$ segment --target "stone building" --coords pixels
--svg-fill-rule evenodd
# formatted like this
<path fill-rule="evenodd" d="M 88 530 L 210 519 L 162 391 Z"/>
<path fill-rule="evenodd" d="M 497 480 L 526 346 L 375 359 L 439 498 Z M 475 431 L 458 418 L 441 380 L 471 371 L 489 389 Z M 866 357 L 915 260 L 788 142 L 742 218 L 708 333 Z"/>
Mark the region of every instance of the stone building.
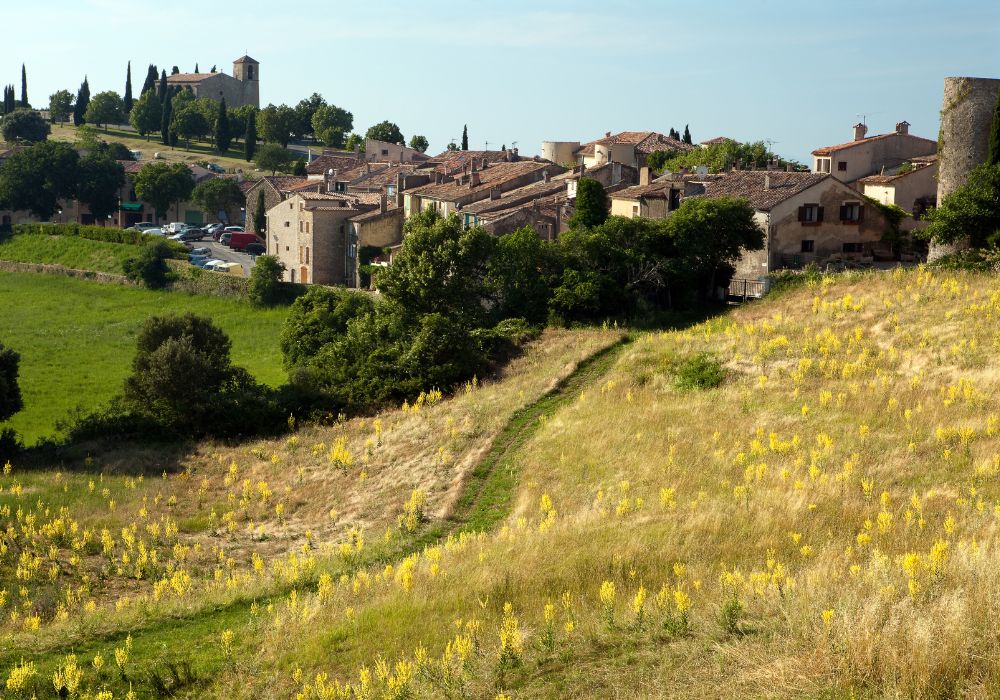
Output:
<path fill-rule="evenodd" d="M 382 195 L 377 209 L 356 215 L 348 219 L 349 227 L 349 237 L 345 261 L 346 277 L 345 286 L 356 288 L 367 287 L 363 282 L 360 267 L 369 260 L 384 260 L 386 256 L 383 251 L 401 245 L 403 238 L 403 211 L 402 207 L 388 208 L 386 197 Z"/>
<path fill-rule="evenodd" d="M 657 132 L 649 131 L 629 131 L 613 134 L 607 131 L 604 137 L 581 145 L 580 142 L 564 141 L 545 141 L 542 145 L 542 157 L 563 165 L 582 165 L 591 168 L 610 162 L 617 162 L 636 168 L 642 167 L 651 153 L 658 151 L 686 152 L 693 150 L 694 146 Z"/>
<path fill-rule="evenodd" d="M 228 107 L 240 107 L 246 105 L 252 105 L 259 108 L 259 62 L 245 55 L 233 62 L 233 76 L 222 73 L 181 73 L 168 76 L 167 81 L 169 86 L 181 89 L 190 89 L 197 98 L 206 97 L 219 101 L 224 98 Z"/>
<path fill-rule="evenodd" d="M 893 132 L 867 137 L 867 126 L 860 123 L 854 126 L 854 139 L 848 142 L 813 150 L 813 172 L 829 174 L 842 182 L 853 185 L 861 178 L 871 175 L 882 174 L 918 157 L 933 155 L 937 150 L 937 143 L 932 140 L 909 134 L 909 122 L 903 121 L 896 124 Z"/>
<path fill-rule="evenodd" d="M 927 156 L 914 159 L 904 167 L 885 174 L 868 176 L 858 181 L 865 196 L 870 197 L 883 204 L 898 206 L 910 215 L 901 223 L 901 230 L 910 231 L 926 226 L 926 222 L 919 220 L 923 214 L 935 206 L 937 185 L 937 156 Z"/>
<path fill-rule="evenodd" d="M 305 177 L 287 176 L 265 176 L 258 180 L 246 190 L 246 227 L 248 231 L 256 231 L 255 214 L 259 197 L 263 194 L 265 211 L 269 211 L 279 203 L 298 192 L 326 192 L 324 180 L 316 180 Z"/>

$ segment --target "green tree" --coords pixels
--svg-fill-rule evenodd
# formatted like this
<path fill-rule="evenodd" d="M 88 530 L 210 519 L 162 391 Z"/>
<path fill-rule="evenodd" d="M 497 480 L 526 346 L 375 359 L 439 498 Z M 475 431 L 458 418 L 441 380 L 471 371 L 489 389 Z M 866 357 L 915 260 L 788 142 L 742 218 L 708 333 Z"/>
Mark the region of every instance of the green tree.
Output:
<path fill-rule="evenodd" d="M 485 279 L 489 261 L 496 247 L 496 238 L 477 227 L 463 228 L 457 216 L 442 217 L 432 210 L 411 216 L 406 223 L 402 249 L 391 266 L 380 272 L 376 280 L 376 286 L 386 299 L 395 302 L 412 314 L 441 313 L 473 326 L 480 325 L 486 315 L 485 304 L 490 295 Z"/>
<path fill-rule="evenodd" d="M 1 131 L 5 141 L 9 143 L 20 141 L 32 143 L 46 140 L 50 132 L 50 126 L 35 110 L 19 109 L 3 118 Z"/>
<path fill-rule="evenodd" d="M 259 169 L 271 171 L 272 176 L 278 171 L 286 171 L 289 165 L 292 161 L 292 155 L 283 147 L 274 143 L 266 143 L 258 149 L 255 155 L 254 162 Z"/>
<path fill-rule="evenodd" d="M 1000 92 L 998 92 L 997 98 L 994 109 L 989 138 L 986 164 L 991 165 L 996 165 L 1000 164 Z"/>
<path fill-rule="evenodd" d="M 575 212 L 570 221 L 570 227 L 580 227 L 589 228 L 603 224 L 608 217 L 609 207 L 608 197 L 602 184 L 598 181 L 591 178 L 582 177 L 577 184 L 575 204 Z"/>
<path fill-rule="evenodd" d="M 281 334 L 280 345 L 286 369 L 304 364 L 319 353 L 324 346 L 335 341 L 346 332 L 348 324 L 353 319 L 372 313 L 376 304 L 369 295 L 321 286 L 311 286 L 306 293 L 296 299 L 291 308 Z"/>
<path fill-rule="evenodd" d="M 496 248 L 488 263 L 486 278 L 491 312 L 494 323 L 511 318 L 523 318 L 532 324 L 545 325 L 548 313 L 548 305 L 552 287 L 561 270 L 554 246 L 542 241 L 534 230 L 529 227 L 524 227 L 497 239 Z"/>
<path fill-rule="evenodd" d="M 421 135 L 413 135 L 409 142 L 409 146 L 421 153 L 425 153 L 430 145 L 427 138 Z"/>
<path fill-rule="evenodd" d="M 324 98 L 319 93 L 313 93 L 310 97 L 302 100 L 294 107 L 295 121 L 293 132 L 297 138 L 302 138 L 314 134 L 314 126 L 313 119 L 316 112 L 327 104 Z"/>
<path fill-rule="evenodd" d="M 160 125 L 161 141 L 164 145 L 170 145 L 171 141 L 171 127 L 173 119 L 173 102 L 171 90 L 167 84 L 165 75 L 161 79 L 161 104 L 162 108 Z"/>
<path fill-rule="evenodd" d="M 234 213 L 239 212 L 240 208 L 245 202 L 244 196 L 237 182 L 233 179 L 220 177 L 207 179 L 197 184 L 192 191 L 191 198 L 201 209 L 221 221 L 232 221 Z M 220 212 L 223 216 L 219 217 Z"/>
<path fill-rule="evenodd" d="M 78 177 L 79 155 L 69 143 L 43 141 L 10 156 L 0 170 L 0 199 L 9 209 L 29 211 L 42 220 L 49 220 L 60 207 L 60 201 L 72 199 L 75 194 Z"/>
<path fill-rule="evenodd" d="M 0 342 L 0 423 L 6 421 L 23 408 L 23 401 L 18 381 L 20 355 Z"/>
<path fill-rule="evenodd" d="M 246 121 L 246 128 L 244 140 L 244 157 L 247 162 L 253 161 L 257 146 L 257 133 L 256 129 L 257 117 L 256 110 L 251 110 L 248 115 Z"/>
<path fill-rule="evenodd" d="M 405 142 L 404 136 L 397 125 L 389 121 L 384 121 L 369 128 L 365 135 L 365 139 L 373 139 L 396 144 Z"/>
<path fill-rule="evenodd" d="M 692 138 L 689 129 L 688 125 L 685 125 L 685 129 L 681 140 L 687 144 L 692 144 Z"/>
<path fill-rule="evenodd" d="M 316 109 L 312 116 L 311 129 L 317 139 L 329 147 L 340 148 L 344 145 L 345 135 L 349 133 L 353 127 L 353 114 L 334 105 L 323 104 Z"/>
<path fill-rule="evenodd" d="M 49 105 L 50 118 L 53 123 L 65 123 L 71 115 L 73 110 L 73 94 L 66 90 L 60 90 L 51 95 Z"/>
<path fill-rule="evenodd" d="M 270 104 L 257 113 L 257 130 L 265 143 L 280 144 L 281 148 L 286 148 L 295 129 L 296 116 L 294 110 L 286 105 L 277 106 Z"/>
<path fill-rule="evenodd" d="M 135 130 L 142 136 L 146 137 L 160 129 L 163 109 L 155 90 L 147 90 L 141 94 L 140 98 L 135 103 L 129 116 L 129 120 Z"/>
<path fill-rule="evenodd" d="M 678 154 L 672 150 L 661 150 L 655 151 L 647 156 L 646 161 L 646 165 L 653 171 L 657 173 L 663 173 L 666 163 Z"/>
<path fill-rule="evenodd" d="M 193 104 L 188 104 L 173 113 L 170 130 L 179 137 L 185 139 L 186 147 L 190 149 L 190 139 L 195 138 L 204 138 L 211 127 L 199 108 Z"/>
<path fill-rule="evenodd" d="M 281 288 L 280 283 L 285 267 L 275 256 L 264 255 L 257 258 L 251 272 L 248 284 L 248 297 L 251 303 L 256 306 L 271 306 L 279 301 Z"/>
<path fill-rule="evenodd" d="M 254 230 L 259 236 L 265 233 L 267 224 L 266 213 L 266 206 L 263 190 L 258 192 L 253 218 Z"/>
<path fill-rule="evenodd" d="M 20 107 L 24 109 L 30 109 L 31 106 L 28 100 L 27 91 L 27 83 L 25 66 L 22 62 L 21 81 L 21 90 Z"/>
<path fill-rule="evenodd" d="M 74 106 L 73 119 L 75 127 L 86 123 L 85 114 L 90 102 L 90 92 L 88 80 L 86 76 L 78 91 Z"/>
<path fill-rule="evenodd" d="M 214 129 L 214 140 L 217 151 L 224 154 L 228 151 L 232 141 L 232 138 L 225 99 L 224 98 L 220 101 Z"/>
<path fill-rule="evenodd" d="M 359 134 L 351 132 L 347 139 L 344 146 L 345 150 L 351 151 L 360 150 L 360 152 L 365 152 L 365 146 L 364 139 Z"/>
<path fill-rule="evenodd" d="M 151 63 L 148 67 L 146 76 L 140 93 L 140 97 L 144 95 L 149 91 L 155 89 L 159 74 L 156 66 Z"/>
<path fill-rule="evenodd" d="M 123 100 L 123 111 L 126 115 L 131 112 L 133 105 L 132 83 L 130 61 L 128 61 L 127 68 L 126 82 Z"/>
<path fill-rule="evenodd" d="M 88 152 L 79 162 L 79 178 L 76 190 L 76 198 L 86 205 L 97 220 L 102 222 L 118 209 L 120 191 L 125 183 L 124 167 L 115 160 L 113 150 L 109 147 Z"/>
<path fill-rule="evenodd" d="M 95 95 L 89 103 L 85 113 L 85 119 L 87 123 L 103 126 L 106 133 L 108 124 L 119 124 L 125 121 L 125 113 L 123 101 L 119 95 L 113 91 L 104 91 Z"/>
<path fill-rule="evenodd" d="M 166 262 L 172 255 L 172 250 L 166 240 L 154 240 L 148 242 L 140 248 L 137 256 L 125 259 L 122 264 L 123 273 L 130 280 L 141 283 L 149 289 L 161 289 L 167 285 L 171 277 L 170 270 Z"/>
<path fill-rule="evenodd" d="M 163 70 L 160 75 L 159 81 L 157 87 L 157 93 L 162 105 L 166 101 L 170 93 L 170 89 L 165 70 Z"/>
<path fill-rule="evenodd" d="M 461 140 L 461 150 L 465 151 L 469 151 L 469 145 L 467 125 L 464 125 Z"/>
<path fill-rule="evenodd" d="M 155 209 L 158 219 L 164 217 L 168 213 L 170 206 L 190 198 L 194 185 L 190 170 L 184 163 L 167 164 L 161 161 L 153 161 L 143 166 L 135 176 L 134 185 L 138 198 L 151 204 Z"/>
<path fill-rule="evenodd" d="M 306 164 L 304 159 L 298 157 L 294 162 L 292 173 L 294 176 L 305 177 L 307 174 Z"/>
<path fill-rule="evenodd" d="M 968 240 L 975 249 L 1000 245 L 1000 169 L 1000 165 L 983 164 L 970 171 L 966 183 L 946 196 L 939 207 L 930 211 L 926 218 L 931 222 L 919 234 L 939 244 L 951 244 Z"/>

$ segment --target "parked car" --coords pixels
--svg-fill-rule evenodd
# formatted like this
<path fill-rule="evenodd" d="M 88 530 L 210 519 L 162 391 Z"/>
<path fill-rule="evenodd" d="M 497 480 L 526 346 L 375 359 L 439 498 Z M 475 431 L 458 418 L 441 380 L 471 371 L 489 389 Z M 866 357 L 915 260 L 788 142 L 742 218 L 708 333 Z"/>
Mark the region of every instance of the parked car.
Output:
<path fill-rule="evenodd" d="M 264 242 L 253 233 L 247 232 L 231 232 L 227 245 L 234 250 L 243 250 L 249 245 L 255 243 L 262 243 Z"/>
<path fill-rule="evenodd" d="M 219 264 L 223 264 L 227 262 L 220 259 L 209 259 L 202 262 L 199 266 L 207 270 L 214 270 L 214 267 Z"/>
<path fill-rule="evenodd" d="M 151 229 L 146 229 L 141 232 L 145 234 L 149 235 L 165 237 L 167 234 L 163 229 L 159 228 L 149 228 Z"/>
<path fill-rule="evenodd" d="M 216 233 L 221 231 L 224 229 L 224 225 L 221 223 L 207 224 L 202 230 L 204 231 L 206 235 L 212 236 L 214 238 Z"/>
<path fill-rule="evenodd" d="M 183 242 L 183 238 L 184 234 L 182 233 L 176 233 L 168 236 L 168 240 L 180 242 Z"/>
<path fill-rule="evenodd" d="M 223 167 L 215 163 L 208 163 L 205 167 L 212 172 L 220 174 L 223 174 L 227 171 Z"/>
<path fill-rule="evenodd" d="M 228 226 L 224 228 L 224 232 L 245 232 L 244 227 L 239 225 L 234 225 L 232 226 Z"/>
<path fill-rule="evenodd" d="M 183 222 L 172 222 L 165 227 L 165 230 L 172 234 L 180 233 L 186 229 L 190 225 Z"/>
<path fill-rule="evenodd" d="M 221 244 L 225 245 L 229 245 L 229 242 L 233 232 L 222 232 L 218 240 Z"/>
<path fill-rule="evenodd" d="M 192 226 L 179 234 L 181 241 L 199 241 L 203 239 L 205 234 L 201 228 Z"/>
<path fill-rule="evenodd" d="M 151 222 L 140 222 L 132 225 L 130 228 L 137 229 L 135 230 L 143 231 L 154 228 L 158 228 L 158 226 Z"/>
<path fill-rule="evenodd" d="M 210 266 L 206 266 L 206 269 L 217 272 L 234 276 L 243 277 L 244 275 L 244 270 L 242 264 L 234 262 L 218 262 Z"/>
<path fill-rule="evenodd" d="M 266 248 L 265 244 L 258 242 L 254 242 L 249 244 L 244 248 L 244 252 L 248 254 L 253 256 L 257 256 L 262 255 L 266 253 Z"/>
<path fill-rule="evenodd" d="M 190 253 L 191 256 L 207 256 L 211 254 L 211 249 L 207 247 L 199 247 L 191 249 Z"/>

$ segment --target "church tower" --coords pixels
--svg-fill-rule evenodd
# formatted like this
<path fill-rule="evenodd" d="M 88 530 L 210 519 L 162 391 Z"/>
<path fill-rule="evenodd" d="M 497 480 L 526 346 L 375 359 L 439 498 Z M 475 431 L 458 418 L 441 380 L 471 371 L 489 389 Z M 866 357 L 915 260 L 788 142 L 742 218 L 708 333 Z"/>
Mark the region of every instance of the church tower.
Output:
<path fill-rule="evenodd" d="M 259 62 L 245 54 L 244 56 L 234 61 L 233 66 L 233 77 L 243 84 L 243 105 L 250 104 L 259 109 Z"/>

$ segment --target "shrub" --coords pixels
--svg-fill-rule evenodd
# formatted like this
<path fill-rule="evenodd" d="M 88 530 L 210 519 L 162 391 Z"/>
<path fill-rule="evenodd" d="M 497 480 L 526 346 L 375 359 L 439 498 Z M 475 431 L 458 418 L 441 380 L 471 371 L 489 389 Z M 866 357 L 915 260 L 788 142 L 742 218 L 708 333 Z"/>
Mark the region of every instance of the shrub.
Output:
<path fill-rule="evenodd" d="M 126 277 L 134 281 L 140 281 L 147 287 L 151 289 L 159 289 L 164 287 L 173 276 L 165 260 L 172 256 L 172 251 L 168 242 L 161 240 L 155 240 L 146 244 L 140 251 L 137 257 L 126 259 L 123 263 L 123 270 Z"/>
<path fill-rule="evenodd" d="M 702 352 L 693 355 L 680 362 L 674 369 L 675 381 L 675 387 L 681 391 L 702 390 L 712 389 L 722 384 L 728 374 L 719 361 L 710 354 Z"/>
<path fill-rule="evenodd" d="M 78 224 L 74 223 L 64 224 L 35 223 L 31 224 L 18 224 L 13 227 L 14 235 L 27 234 L 40 234 L 78 237 L 93 240 L 112 243 L 121 243 L 139 245 L 151 240 L 158 240 L 158 237 L 150 236 L 134 230 Z M 182 245 L 178 247 L 173 245 L 172 249 L 178 252 L 186 252 Z"/>
<path fill-rule="evenodd" d="M 740 623 L 743 611 L 743 606 L 737 597 L 733 595 L 724 603 L 719 615 L 719 623 L 725 633 L 729 635 L 735 635 L 741 632 Z"/>
<path fill-rule="evenodd" d="M 0 422 L 5 421 L 23 408 L 23 402 L 18 382 L 18 378 L 20 355 L 16 352 L 0 343 Z"/>
<path fill-rule="evenodd" d="M 264 255 L 258 257 L 251 271 L 248 287 L 248 297 L 251 303 L 257 306 L 270 306 L 276 304 L 280 297 L 280 289 L 281 277 L 285 267 L 276 256 Z"/>
<path fill-rule="evenodd" d="M 360 293 L 318 286 L 313 286 L 294 302 L 282 332 L 280 343 L 286 368 L 301 365 L 317 354 L 327 344 L 333 342 L 345 332 L 350 321 L 359 316 L 372 313 L 374 309 L 374 302 L 370 296 Z"/>

